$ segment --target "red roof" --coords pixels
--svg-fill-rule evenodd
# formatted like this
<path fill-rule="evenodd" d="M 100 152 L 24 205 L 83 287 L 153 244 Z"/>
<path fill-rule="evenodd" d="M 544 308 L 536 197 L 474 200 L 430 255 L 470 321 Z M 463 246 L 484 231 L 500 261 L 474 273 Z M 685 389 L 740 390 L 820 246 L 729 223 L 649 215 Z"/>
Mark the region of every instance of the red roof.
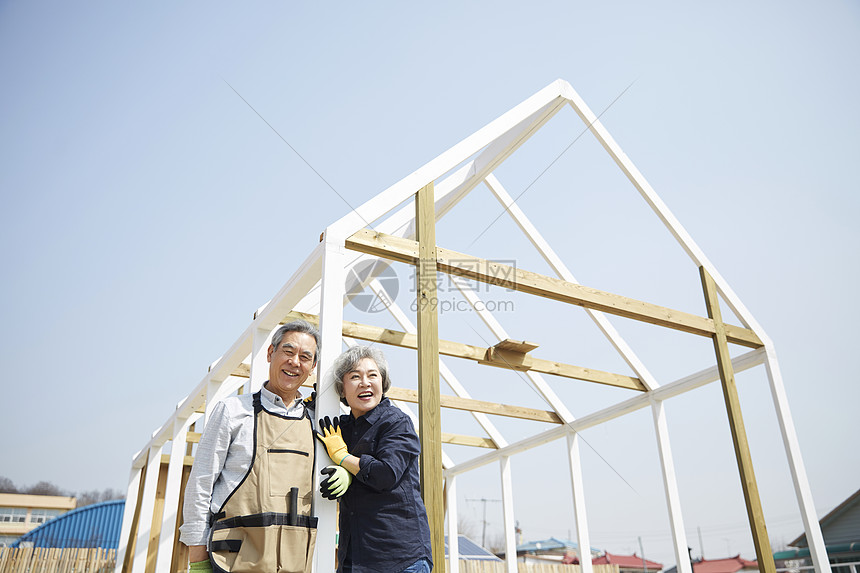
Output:
<path fill-rule="evenodd" d="M 602 555 L 592 560 L 592 564 L 612 564 L 619 565 L 620 568 L 642 568 L 643 559 L 635 555 L 618 555 L 607 552 Z M 663 566 L 662 564 L 645 559 L 647 569 L 652 570 L 662 570 Z M 699 573 L 697 570 L 695 573 Z"/>
<path fill-rule="evenodd" d="M 743 559 L 739 555 L 731 558 L 712 560 L 703 560 L 692 564 L 694 573 L 734 573 L 742 569 L 758 569 L 757 561 L 751 561 Z"/>

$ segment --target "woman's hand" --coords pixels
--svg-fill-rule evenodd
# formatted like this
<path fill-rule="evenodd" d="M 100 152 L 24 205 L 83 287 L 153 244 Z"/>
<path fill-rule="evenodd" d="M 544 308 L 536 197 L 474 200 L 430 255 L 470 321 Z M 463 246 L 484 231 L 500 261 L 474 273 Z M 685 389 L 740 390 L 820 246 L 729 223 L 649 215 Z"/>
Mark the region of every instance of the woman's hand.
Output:
<path fill-rule="evenodd" d="M 319 420 L 319 426 L 322 432 L 315 432 L 316 436 L 324 445 L 331 460 L 340 465 L 349 454 L 347 447 L 342 437 L 341 430 L 339 426 L 339 419 L 335 418 L 333 422 L 327 415 L 325 418 Z"/>

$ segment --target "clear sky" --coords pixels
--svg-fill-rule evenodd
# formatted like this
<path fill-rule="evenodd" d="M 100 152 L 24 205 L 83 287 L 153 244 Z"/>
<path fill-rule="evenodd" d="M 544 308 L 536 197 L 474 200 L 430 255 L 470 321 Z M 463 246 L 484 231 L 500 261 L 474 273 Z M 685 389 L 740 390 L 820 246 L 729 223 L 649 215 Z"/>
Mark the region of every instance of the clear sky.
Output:
<path fill-rule="evenodd" d="M 573 85 L 734 289 L 776 345 L 818 515 L 823 515 L 858 489 L 855 341 L 860 185 L 856 165 L 860 144 L 857 62 L 860 58 L 860 9 L 856 2 L 724 2 L 708 7 L 679 2 L 437 2 L 422 7 L 406 3 L 149 3 L 8 1 L 0 3 L 0 342 L 5 438 L 0 446 L 0 473 L 22 486 L 46 480 L 71 491 L 126 487 L 132 457 L 308 255 L 325 227 L 559 77 Z M 583 284 L 700 314 L 705 313 L 696 271 L 634 190 L 587 133 L 568 108 L 496 174 Z M 647 410 L 584 433 L 583 468 L 593 546 L 617 553 L 639 552 L 668 566 L 674 563 L 651 418 Z M 666 405 L 692 555 L 754 557 L 718 384 L 712 384 Z M 737 376 L 771 540 L 777 547 L 803 532 L 766 380 L 761 372 Z M 536 357 L 627 373 L 579 311 L 492 290 L 487 299 L 516 303 L 501 319 L 514 337 L 540 343 Z M 525 540 L 576 537 L 563 445 L 559 441 L 514 459 L 515 508 Z M 550 272 L 483 186 L 438 226 L 439 244 L 487 258 L 512 259 L 523 269 Z M 662 384 L 714 363 L 709 344 L 613 320 Z M 518 376 L 454 361 L 450 364 L 478 398 L 542 407 Z M 480 536 L 481 498 L 499 499 L 498 471 L 486 467 L 460 483 L 461 517 Z M 549 381 L 579 417 L 629 395 L 568 380 Z M 490 337 L 473 314 L 453 311 L 440 319 L 443 337 L 480 346 Z M 392 352 L 396 385 L 415 386 L 407 357 Z M 352 307 L 348 319 L 394 328 L 391 318 Z M 487 503 L 488 537 L 499 532 L 500 503 Z M 397 267 L 401 305 L 408 307 L 410 270 Z M 498 422 L 511 441 L 538 428 Z M 480 433 L 469 421 L 452 415 L 449 427 L 467 434 Z M 475 454 L 453 450 L 455 460 Z"/>

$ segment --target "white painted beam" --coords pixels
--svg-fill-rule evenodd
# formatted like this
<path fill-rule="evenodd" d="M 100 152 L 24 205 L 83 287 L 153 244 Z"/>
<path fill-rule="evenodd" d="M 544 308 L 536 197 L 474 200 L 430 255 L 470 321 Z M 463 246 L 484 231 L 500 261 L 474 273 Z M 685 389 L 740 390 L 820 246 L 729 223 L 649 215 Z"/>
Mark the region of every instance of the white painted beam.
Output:
<path fill-rule="evenodd" d="M 318 350 L 316 417 L 340 415 L 339 398 L 334 388 L 333 381 L 326 376 L 336 359 L 341 353 L 343 345 L 342 336 L 345 254 L 344 237 L 340 237 L 327 229 L 324 236 L 322 261 L 320 318 L 321 346 Z M 316 549 L 314 556 L 313 570 L 318 573 L 327 573 L 335 570 L 337 502 L 322 498 L 317 486 L 320 469 L 331 463 L 325 447 L 315 439 L 314 497 L 314 513 L 318 518 Z"/>
<path fill-rule="evenodd" d="M 773 400 L 796 495 L 813 564 L 817 573 L 831 573 L 831 568 L 819 522 L 816 516 L 814 503 L 799 445 L 774 348 L 766 345 L 767 358 L 765 362 Z"/>
<path fill-rule="evenodd" d="M 143 467 L 137 467 L 133 466 L 130 472 L 126 495 L 116 560 L 114 569 L 115 573 L 121 573 L 128 549 L 128 541 L 130 536 L 134 518 L 136 504 L 138 499 L 140 482 L 143 471 Z"/>
<path fill-rule="evenodd" d="M 145 571 L 152 525 L 158 478 L 160 467 L 160 462 L 163 446 L 154 446 L 149 449 L 144 482 L 144 490 L 139 511 L 139 518 L 135 546 L 134 556 L 131 568 L 134 573 L 141 573 Z"/>
<path fill-rule="evenodd" d="M 586 508 L 580 455 L 579 436 L 573 432 L 567 432 L 567 443 L 574 508 L 581 573 L 593 573 L 593 566 L 591 556 L 591 550 Z"/>
<path fill-rule="evenodd" d="M 675 559 L 678 573 L 692 573 L 692 567 L 687 549 L 688 545 L 683 520 L 675 470 L 670 446 L 668 425 L 666 420 L 664 402 L 655 400 L 652 404 L 652 413 L 654 421 L 659 455 L 661 464 L 667 506 L 674 543 Z"/>
<path fill-rule="evenodd" d="M 503 456 L 499 461 L 501 482 L 505 548 L 505 569 L 507 573 L 517 573 L 518 569 L 517 561 L 516 542 L 516 522 L 514 512 L 513 489 L 510 460 L 510 456 Z"/>
<path fill-rule="evenodd" d="M 347 236 L 367 226 L 393 209 L 430 182 L 434 182 L 446 173 L 487 146 L 506 139 L 507 149 L 511 152 L 522 144 L 533 134 L 536 127 L 526 122 L 530 117 L 539 117 L 543 114 L 555 114 L 558 110 L 564 82 L 557 80 L 481 129 L 360 206 L 333 224 L 329 229 L 336 229 L 342 236 Z M 500 163 L 510 152 L 497 154 Z M 496 165 L 487 164 L 488 172 L 493 170 Z"/>
<path fill-rule="evenodd" d="M 162 523 L 160 531 L 157 560 L 155 569 L 155 573 L 170 573 L 170 568 L 175 540 L 175 531 L 180 508 L 179 503 L 181 480 L 183 471 L 186 448 L 186 437 L 188 429 L 201 415 L 196 413 L 185 420 L 177 419 L 174 423 L 174 432 L 171 445 L 165 491 L 164 507 L 162 515 Z M 184 564 L 180 564 L 180 568 L 184 569 Z"/>
<path fill-rule="evenodd" d="M 456 477 L 452 477 L 446 480 L 446 497 L 448 532 L 448 573 L 459 573 L 459 548 L 458 513 L 457 506 Z"/>

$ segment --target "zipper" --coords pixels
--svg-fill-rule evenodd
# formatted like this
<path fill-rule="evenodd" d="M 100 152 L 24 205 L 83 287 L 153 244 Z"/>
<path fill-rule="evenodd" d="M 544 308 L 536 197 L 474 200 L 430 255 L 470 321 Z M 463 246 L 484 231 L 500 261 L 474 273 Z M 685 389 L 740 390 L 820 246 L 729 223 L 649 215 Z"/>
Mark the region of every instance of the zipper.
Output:
<path fill-rule="evenodd" d="M 278 449 L 270 448 L 266 451 L 269 453 L 289 453 L 298 454 L 306 456 L 309 456 L 309 453 L 307 452 L 297 450 L 287 449 Z"/>

